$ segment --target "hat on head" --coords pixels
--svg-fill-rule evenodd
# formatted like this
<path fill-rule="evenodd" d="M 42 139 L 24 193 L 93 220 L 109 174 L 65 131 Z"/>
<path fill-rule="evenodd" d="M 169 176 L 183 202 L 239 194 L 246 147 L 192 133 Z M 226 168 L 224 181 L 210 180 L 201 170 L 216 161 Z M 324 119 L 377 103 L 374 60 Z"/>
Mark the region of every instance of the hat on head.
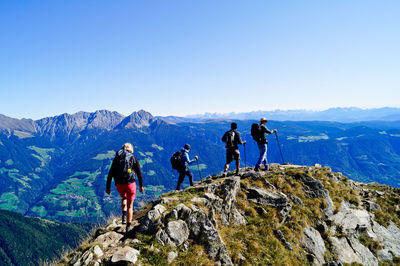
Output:
<path fill-rule="evenodd" d="M 267 119 L 263 117 L 263 118 L 260 119 L 261 124 L 263 122 L 268 122 L 268 120 Z"/>
<path fill-rule="evenodd" d="M 184 147 L 186 150 L 190 150 L 191 148 L 192 147 L 188 144 L 185 144 Z"/>

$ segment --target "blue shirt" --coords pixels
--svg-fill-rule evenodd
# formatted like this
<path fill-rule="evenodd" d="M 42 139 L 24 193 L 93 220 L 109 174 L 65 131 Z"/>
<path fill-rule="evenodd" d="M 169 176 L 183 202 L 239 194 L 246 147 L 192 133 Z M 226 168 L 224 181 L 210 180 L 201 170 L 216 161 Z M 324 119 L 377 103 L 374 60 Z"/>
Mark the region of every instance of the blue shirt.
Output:
<path fill-rule="evenodd" d="M 182 156 L 183 160 L 182 159 L 183 165 L 184 166 L 186 166 L 191 164 L 196 161 L 195 159 L 191 160 L 190 161 L 189 155 L 189 151 L 183 148 L 181 151 L 183 152 Z"/>

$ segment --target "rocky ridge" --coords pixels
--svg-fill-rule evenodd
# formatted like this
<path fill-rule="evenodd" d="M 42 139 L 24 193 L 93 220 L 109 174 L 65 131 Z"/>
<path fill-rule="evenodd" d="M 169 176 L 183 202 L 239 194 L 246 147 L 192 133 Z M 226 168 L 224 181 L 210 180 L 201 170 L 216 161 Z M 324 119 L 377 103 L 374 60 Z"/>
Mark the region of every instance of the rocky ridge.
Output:
<path fill-rule="evenodd" d="M 52 138 L 61 135 L 69 136 L 79 134 L 87 130 L 106 130 L 104 131 L 127 129 L 138 129 L 151 126 L 154 123 L 159 123 L 164 120 L 154 117 L 148 112 L 141 110 L 134 112 L 129 116 L 125 116 L 114 111 L 103 110 L 99 110 L 94 112 L 78 112 L 74 114 L 67 114 L 67 113 L 52 117 L 47 117 L 39 120 L 23 119 L 15 119 L 0 114 L 0 130 L 8 132 L 10 135 L 27 134 L 32 134 L 42 136 L 48 136 Z"/>
<path fill-rule="evenodd" d="M 273 164 L 270 171 L 254 172 L 249 168 L 241 170 L 241 174 L 225 177 L 218 175 L 208 177 L 181 192 L 175 191 L 165 194 L 159 199 L 150 203 L 140 211 L 135 213 L 135 225 L 132 230 L 126 233 L 120 219 L 114 219 L 106 227 L 98 229 L 94 237 L 88 240 L 77 250 L 64 258 L 58 265 L 79 265 L 122 264 L 157 265 L 161 264 L 246 265 L 264 264 L 297 265 L 342 265 L 348 263 L 357 263 L 365 265 L 391 265 L 400 262 L 400 190 L 386 186 L 359 183 L 349 180 L 341 174 L 332 172 L 330 168 L 317 165 L 313 167 Z"/>

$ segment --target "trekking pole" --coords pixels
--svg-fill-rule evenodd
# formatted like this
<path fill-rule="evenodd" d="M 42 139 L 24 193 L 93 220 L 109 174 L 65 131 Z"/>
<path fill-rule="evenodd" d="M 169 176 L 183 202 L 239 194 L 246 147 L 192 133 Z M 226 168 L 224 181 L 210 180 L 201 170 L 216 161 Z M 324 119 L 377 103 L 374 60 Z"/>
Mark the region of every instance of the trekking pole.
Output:
<path fill-rule="evenodd" d="M 279 141 L 278 136 L 276 130 L 275 132 L 276 138 L 280 152 L 281 157 L 282 161 L 282 164 L 285 164 L 282 152 Z"/>
<path fill-rule="evenodd" d="M 198 170 L 200 179 L 201 181 L 201 174 L 200 170 L 199 161 L 197 159 Z"/>
<path fill-rule="evenodd" d="M 245 165 L 245 169 L 247 167 L 246 158 L 246 143 L 243 144 L 244 150 L 244 155 Z"/>

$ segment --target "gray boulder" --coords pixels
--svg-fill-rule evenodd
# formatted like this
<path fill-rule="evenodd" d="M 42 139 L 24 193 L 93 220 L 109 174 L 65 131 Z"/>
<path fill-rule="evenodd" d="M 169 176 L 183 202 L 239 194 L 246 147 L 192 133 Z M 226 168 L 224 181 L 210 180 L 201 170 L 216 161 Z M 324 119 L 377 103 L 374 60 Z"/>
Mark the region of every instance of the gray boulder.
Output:
<path fill-rule="evenodd" d="M 179 253 L 175 252 L 172 251 L 168 253 L 168 255 L 167 260 L 169 264 L 173 262 L 172 261 L 179 255 L 177 254 Z"/>
<path fill-rule="evenodd" d="M 206 200 L 206 206 L 211 210 L 215 211 L 219 216 L 223 225 L 227 226 L 231 224 L 242 225 L 247 224 L 246 218 L 238 211 L 237 206 L 237 201 L 236 197 L 238 192 L 240 189 L 240 176 L 235 176 L 233 177 L 224 179 L 218 183 L 212 184 L 208 187 L 204 197 Z M 222 196 L 220 197 L 214 194 L 217 190 L 219 191 L 218 195 Z"/>
<path fill-rule="evenodd" d="M 169 221 L 166 227 L 166 231 L 172 241 L 173 240 L 176 244 L 178 246 L 179 246 L 185 242 L 188 239 L 189 235 L 189 229 L 187 225 L 184 221 L 180 220 L 176 221 Z"/>
<path fill-rule="evenodd" d="M 94 241 L 95 242 L 101 243 L 104 248 L 107 248 L 108 246 L 112 246 L 117 244 L 123 237 L 123 235 L 115 232 L 113 231 L 111 231 L 97 237 Z"/>
<path fill-rule="evenodd" d="M 370 201 L 366 200 L 362 200 L 362 202 L 365 207 L 367 211 L 377 210 L 381 210 L 381 208 L 377 203 Z"/>
<path fill-rule="evenodd" d="M 207 254 L 209 257 L 220 262 L 223 265 L 233 265 L 228 253 L 226 247 L 218 233 L 205 212 L 199 209 L 200 210 L 193 211 L 190 215 L 186 220 L 187 224 L 190 229 L 190 238 L 196 242 L 205 246 Z"/>
<path fill-rule="evenodd" d="M 317 230 L 312 227 L 309 226 L 305 228 L 304 227 L 302 241 L 301 243 L 304 248 L 311 256 L 308 256 L 312 265 L 321 265 L 325 263 L 324 256 L 326 249 L 325 244 L 320 234 Z"/>
<path fill-rule="evenodd" d="M 178 204 L 173 210 L 174 211 L 178 214 L 178 218 L 182 219 L 183 220 L 187 219 L 190 215 L 192 213 L 192 209 L 191 209 L 182 203 Z"/>
<path fill-rule="evenodd" d="M 333 215 L 334 211 L 334 206 L 332 201 L 329 195 L 329 191 L 325 189 L 321 181 L 314 178 L 308 175 L 307 175 L 300 178 L 304 185 L 304 189 L 310 198 L 324 198 L 327 206 L 325 209 L 325 213 L 327 217 L 329 217 Z"/>
<path fill-rule="evenodd" d="M 362 263 L 361 259 L 354 251 L 345 237 L 338 238 L 336 237 L 329 237 L 329 242 L 331 246 L 331 252 L 337 256 L 337 259 L 343 263 L 349 263 L 347 264 L 356 263 Z"/>
<path fill-rule="evenodd" d="M 288 205 L 288 199 L 285 194 L 278 192 L 280 193 L 265 190 L 265 189 L 254 187 L 253 187 L 247 190 L 247 196 L 248 200 L 252 201 L 259 204 L 264 205 L 271 206 L 277 208 L 282 208 Z"/>
<path fill-rule="evenodd" d="M 155 237 L 155 238 L 159 244 L 163 246 L 167 244 L 168 245 L 173 246 L 171 247 L 176 247 L 175 243 L 171 240 L 167 233 L 162 229 L 159 229 L 156 234 Z"/>
<path fill-rule="evenodd" d="M 375 221 L 373 215 L 364 209 L 354 208 L 347 203 L 342 201 L 341 207 L 341 211 L 330 218 L 332 222 L 331 233 L 333 235 L 339 230 L 346 235 L 345 237 L 339 238 L 329 238 L 333 248 L 333 253 L 337 255 L 340 260 L 344 263 L 350 263 L 354 262 L 372 265 L 376 265 L 378 263 L 378 259 L 385 261 L 392 260 L 393 256 L 400 256 L 400 229 L 393 224 L 392 223 L 386 228 Z M 378 251 L 377 258 L 375 256 L 369 249 L 361 244 L 358 240 L 360 235 L 364 235 L 379 243 L 383 248 Z"/>
<path fill-rule="evenodd" d="M 131 263 L 135 264 L 137 260 L 137 256 L 141 253 L 139 251 L 131 247 L 127 246 L 121 248 L 119 248 L 114 252 L 110 260 L 111 263 L 114 264 Z"/>
<path fill-rule="evenodd" d="M 156 204 L 140 221 L 140 224 L 138 230 L 140 232 L 150 233 L 154 233 L 156 232 L 158 227 L 161 223 L 160 219 L 161 219 L 162 215 L 166 210 L 166 208 L 160 204 Z"/>

